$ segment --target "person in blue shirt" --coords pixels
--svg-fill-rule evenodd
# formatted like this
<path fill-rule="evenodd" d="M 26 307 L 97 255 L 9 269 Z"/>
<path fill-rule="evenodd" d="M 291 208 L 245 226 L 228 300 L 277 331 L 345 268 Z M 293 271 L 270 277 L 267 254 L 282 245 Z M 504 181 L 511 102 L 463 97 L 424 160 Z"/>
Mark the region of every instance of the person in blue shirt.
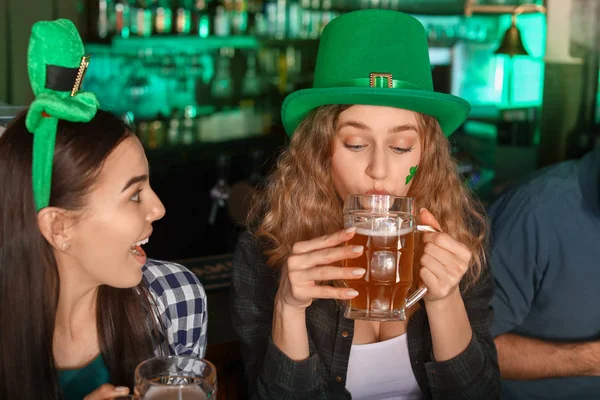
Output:
<path fill-rule="evenodd" d="M 495 338 L 503 383 L 502 399 L 600 399 L 600 146 L 578 160 L 566 161 L 539 171 L 498 199 L 489 210 L 492 230 L 489 263 L 495 277 L 496 289 L 493 299 L 494 317 L 492 332 Z"/>

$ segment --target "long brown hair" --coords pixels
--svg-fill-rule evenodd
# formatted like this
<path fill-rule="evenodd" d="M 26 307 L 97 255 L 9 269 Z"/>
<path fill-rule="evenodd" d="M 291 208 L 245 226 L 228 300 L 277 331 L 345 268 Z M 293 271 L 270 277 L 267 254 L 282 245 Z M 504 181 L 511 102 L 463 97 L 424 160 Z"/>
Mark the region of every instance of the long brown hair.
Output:
<path fill-rule="evenodd" d="M 268 177 L 260 193 L 256 195 L 248 220 L 249 230 L 260 239 L 265 249 L 269 265 L 277 269 L 285 263 L 294 243 L 334 232 L 343 228 L 342 201 L 335 192 L 331 172 L 331 162 L 333 154 L 333 142 L 339 115 L 351 105 L 326 105 L 313 110 L 300 124 L 292 137 L 289 148 L 282 153 L 273 172 Z M 444 231 L 470 248 L 473 255 L 473 262 L 463 281 L 465 288 L 470 286 L 479 278 L 485 263 L 485 254 L 488 226 L 483 207 L 461 181 L 456 164 L 451 155 L 449 142 L 442 132 L 438 121 L 429 115 L 417 114 L 418 127 L 423 151 L 419 167 L 407 196 L 415 197 L 418 208 L 425 207 L 436 217 Z"/>
<path fill-rule="evenodd" d="M 53 337 L 60 282 L 53 250 L 39 230 L 32 189 L 32 155 L 33 135 L 25 128 L 25 113 L 11 123 L 0 139 L 0 303 L 3 307 L 0 316 L 0 399 L 63 399 L 53 356 Z M 121 120 L 106 112 L 100 111 L 89 123 L 58 122 L 53 168 L 50 206 L 71 210 L 81 210 L 86 205 L 86 196 L 94 184 L 107 157 L 131 132 Z M 155 319 L 146 286 L 142 283 L 135 288 L 119 289 L 103 286 L 99 288 L 97 302 L 97 326 L 100 350 L 114 385 L 132 386 L 134 368 L 140 361 L 153 356 L 159 330 L 153 324 Z"/>

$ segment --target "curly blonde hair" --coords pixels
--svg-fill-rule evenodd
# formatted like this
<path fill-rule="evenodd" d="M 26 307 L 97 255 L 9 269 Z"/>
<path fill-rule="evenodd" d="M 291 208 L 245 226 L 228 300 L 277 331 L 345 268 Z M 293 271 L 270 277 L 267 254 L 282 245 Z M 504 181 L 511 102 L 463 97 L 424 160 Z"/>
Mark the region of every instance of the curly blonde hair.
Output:
<path fill-rule="evenodd" d="M 339 115 L 352 105 L 326 105 L 313 110 L 299 125 L 293 135 L 288 149 L 280 155 L 275 169 L 268 177 L 264 185 L 254 198 L 252 207 L 248 217 L 248 229 L 261 240 L 270 267 L 279 268 L 285 264 L 294 243 L 333 233 L 343 228 L 342 200 L 335 191 L 332 179 L 331 166 L 334 139 Z M 478 280 L 485 264 L 485 251 L 487 242 L 488 226 L 483 207 L 463 184 L 459 176 L 456 163 L 451 155 L 449 142 L 442 132 L 438 121 L 433 117 L 417 113 L 418 129 L 423 150 L 419 166 L 419 171 L 415 176 L 407 196 L 414 197 L 418 207 L 425 207 L 435 216 L 444 231 L 468 247 L 473 255 L 471 265 L 463 280 L 465 288 L 471 287 Z"/>

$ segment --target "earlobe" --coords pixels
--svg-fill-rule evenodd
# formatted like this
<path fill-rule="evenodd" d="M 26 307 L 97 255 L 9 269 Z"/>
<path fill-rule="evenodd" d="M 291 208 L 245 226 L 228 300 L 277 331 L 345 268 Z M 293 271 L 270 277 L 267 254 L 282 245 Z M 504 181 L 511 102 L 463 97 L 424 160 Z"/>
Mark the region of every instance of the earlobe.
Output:
<path fill-rule="evenodd" d="M 66 250 L 70 239 L 68 229 L 69 224 L 66 222 L 69 218 L 66 214 L 66 210 L 61 209 L 54 207 L 46 207 L 39 211 L 37 215 L 37 220 L 40 231 L 48 243 L 57 250 Z"/>

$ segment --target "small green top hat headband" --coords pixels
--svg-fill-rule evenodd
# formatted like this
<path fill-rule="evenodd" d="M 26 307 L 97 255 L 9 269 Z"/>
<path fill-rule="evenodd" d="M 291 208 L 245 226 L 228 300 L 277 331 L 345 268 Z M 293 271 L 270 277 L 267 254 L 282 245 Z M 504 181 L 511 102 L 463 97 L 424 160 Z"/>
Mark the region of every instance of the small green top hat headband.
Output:
<path fill-rule="evenodd" d="M 96 97 L 93 93 L 79 91 L 89 62 L 89 57 L 85 56 L 83 43 L 75 26 L 71 21 L 64 19 L 53 21 L 42 21 L 34 24 L 28 47 L 28 72 L 35 99 L 30 106 L 26 118 L 26 129 L 34 134 L 32 175 L 34 199 L 37 211 L 49 205 L 51 188 L 52 168 L 58 119 L 74 122 L 89 122 L 95 115 L 99 106 Z"/>

